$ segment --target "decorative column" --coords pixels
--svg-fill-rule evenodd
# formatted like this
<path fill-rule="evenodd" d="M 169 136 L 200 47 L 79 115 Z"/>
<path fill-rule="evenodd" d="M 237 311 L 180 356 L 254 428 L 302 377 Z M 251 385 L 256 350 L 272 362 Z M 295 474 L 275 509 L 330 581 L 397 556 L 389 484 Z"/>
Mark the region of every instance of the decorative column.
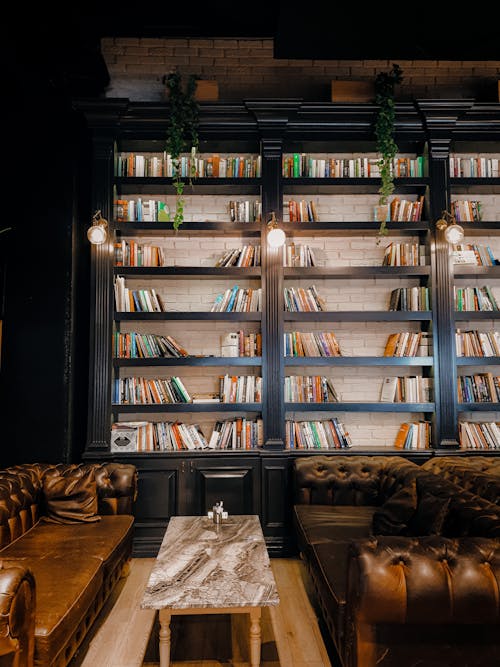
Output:
<path fill-rule="evenodd" d="M 452 137 L 457 121 L 472 105 L 472 100 L 420 100 L 415 103 L 423 116 L 429 147 L 429 172 L 431 199 L 429 208 L 431 228 L 434 238 L 431 260 L 434 264 L 432 291 L 431 297 L 436 325 L 433 332 L 435 368 L 435 391 L 436 413 L 434 438 L 438 449 L 459 448 L 458 433 L 456 367 L 453 273 L 450 247 L 444 236 L 444 230 L 436 230 L 436 221 L 441 217 L 443 209 L 449 211 L 450 202 L 449 159 Z"/>
<path fill-rule="evenodd" d="M 256 117 L 261 138 L 262 172 L 262 230 L 261 234 L 262 250 L 262 289 L 263 297 L 262 330 L 263 349 L 262 368 L 263 385 L 262 400 L 262 413 L 264 425 L 264 445 L 266 449 L 283 449 L 285 445 L 284 372 L 283 314 L 284 310 L 282 257 L 283 248 L 270 248 L 267 243 L 267 222 L 274 211 L 279 224 L 282 220 L 283 209 L 282 170 L 283 138 L 289 121 L 300 107 L 300 100 L 249 100 L 244 104 Z"/>
<path fill-rule="evenodd" d="M 94 210 L 101 210 L 103 216 L 108 222 L 108 239 L 103 245 L 90 245 L 91 259 L 90 300 L 91 313 L 90 334 L 89 376 L 89 403 L 86 451 L 109 451 L 111 410 L 112 364 L 113 288 L 113 231 L 112 227 L 113 205 L 112 199 L 113 187 L 113 137 L 95 135 L 93 139 L 94 170 L 92 199 Z"/>

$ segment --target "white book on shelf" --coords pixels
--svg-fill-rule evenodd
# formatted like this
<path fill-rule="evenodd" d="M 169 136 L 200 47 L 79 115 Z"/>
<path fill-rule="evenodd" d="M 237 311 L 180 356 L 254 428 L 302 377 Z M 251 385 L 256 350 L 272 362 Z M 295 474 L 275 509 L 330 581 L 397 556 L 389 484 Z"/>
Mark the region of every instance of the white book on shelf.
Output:
<path fill-rule="evenodd" d="M 398 378 L 396 377 L 387 377 L 383 379 L 380 394 L 380 402 L 394 402 L 397 384 Z"/>

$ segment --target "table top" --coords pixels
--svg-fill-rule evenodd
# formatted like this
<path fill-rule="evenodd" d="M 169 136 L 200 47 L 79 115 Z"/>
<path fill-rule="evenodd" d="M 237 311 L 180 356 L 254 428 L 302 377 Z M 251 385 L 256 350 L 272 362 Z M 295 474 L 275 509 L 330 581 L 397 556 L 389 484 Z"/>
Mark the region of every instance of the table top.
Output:
<path fill-rule="evenodd" d="M 157 609 L 220 608 L 256 606 L 273 606 L 279 604 L 279 598 L 258 515 L 233 515 L 218 525 L 206 516 L 184 516 L 171 518 L 157 557 L 152 569 L 140 607 Z"/>

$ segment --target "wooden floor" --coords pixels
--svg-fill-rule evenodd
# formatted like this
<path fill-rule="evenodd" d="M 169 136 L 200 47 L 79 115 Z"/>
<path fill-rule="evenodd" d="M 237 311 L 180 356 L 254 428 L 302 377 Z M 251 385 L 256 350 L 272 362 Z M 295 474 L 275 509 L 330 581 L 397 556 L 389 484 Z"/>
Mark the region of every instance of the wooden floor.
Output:
<path fill-rule="evenodd" d="M 157 619 L 154 610 L 140 610 L 140 602 L 154 559 L 132 559 L 130 574 L 120 584 L 69 667 L 158 667 L 157 642 Z M 262 667 L 332 667 L 321 635 L 316 615 L 307 596 L 307 581 L 300 559 L 270 559 L 280 598 L 280 606 L 263 609 L 262 621 Z M 199 616 L 195 617 L 174 617 L 172 621 L 172 667 L 248 667 L 246 617 L 233 616 L 234 621 L 225 616 Z"/>

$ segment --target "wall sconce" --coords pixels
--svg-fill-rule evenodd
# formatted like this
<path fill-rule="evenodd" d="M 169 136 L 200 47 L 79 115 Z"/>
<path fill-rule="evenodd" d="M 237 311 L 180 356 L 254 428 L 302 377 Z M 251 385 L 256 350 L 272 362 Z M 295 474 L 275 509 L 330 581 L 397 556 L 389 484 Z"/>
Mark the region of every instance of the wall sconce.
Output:
<path fill-rule="evenodd" d="M 267 224 L 267 241 L 270 246 L 274 248 L 279 248 L 283 246 L 286 240 L 286 236 L 284 231 L 278 227 L 278 223 L 274 212 L 271 212 L 271 217 Z"/>
<path fill-rule="evenodd" d="M 459 243 L 465 238 L 464 229 L 459 225 L 458 225 L 455 217 L 447 211 L 442 211 L 442 216 L 436 223 L 436 228 L 439 230 L 444 231 L 446 241 L 451 244 Z"/>
<path fill-rule="evenodd" d="M 104 243 L 107 239 L 107 232 L 108 224 L 106 220 L 101 216 L 101 210 L 99 210 L 92 216 L 92 224 L 87 231 L 87 236 L 89 241 L 94 245 L 100 245 Z"/>

